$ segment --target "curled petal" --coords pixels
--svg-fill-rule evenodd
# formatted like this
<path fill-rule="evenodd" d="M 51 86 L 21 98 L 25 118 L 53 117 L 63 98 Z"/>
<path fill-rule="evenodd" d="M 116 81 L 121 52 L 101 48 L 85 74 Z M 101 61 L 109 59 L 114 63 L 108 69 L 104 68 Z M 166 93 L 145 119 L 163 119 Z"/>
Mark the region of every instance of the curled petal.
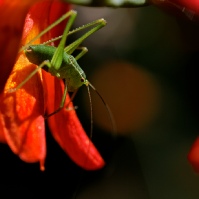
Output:
<path fill-rule="evenodd" d="M 29 9 L 32 4 L 38 1 L 39 0 L 29 0 L 23 1 L 15 0 L 9 1 L 11 0 L 0 0 L 0 19 L 1 17 L 0 24 L 0 64 L 1 62 L 0 71 L 1 71 L 0 76 L 0 93 L 2 92 L 9 75 L 10 74 L 15 62 L 19 47 L 21 39 L 23 28 L 25 18 L 27 13 Z"/>
<path fill-rule="evenodd" d="M 83 129 L 81 124 L 78 119 L 74 110 L 66 111 L 68 110 L 63 110 L 48 119 L 48 122 L 52 133 L 55 139 L 66 153 L 79 165 L 84 168 L 90 170 L 98 169 L 104 166 L 104 162 L 99 153 L 90 140 Z M 64 87 L 63 82 L 53 77 L 45 72 L 43 72 L 46 85 L 47 95 L 47 109 L 48 113 L 55 111 L 55 109 L 59 107 L 62 98 L 63 92 Z M 63 14 L 71 8 L 66 4 L 58 2 L 52 3 L 52 7 L 57 9 L 50 9 L 53 11 L 50 15 L 50 22 L 53 22 Z M 55 28 L 51 30 L 51 36 L 54 37 L 58 36 L 62 34 L 66 24 L 66 20 L 59 25 Z M 67 97 L 66 104 L 71 100 Z"/>
<path fill-rule="evenodd" d="M 188 0 L 190 1 L 184 0 L 179 0 L 179 4 L 180 2 L 182 6 L 183 5 L 188 8 L 194 11 L 198 14 L 199 14 L 199 1 L 197 0 Z"/>
<path fill-rule="evenodd" d="M 48 120 L 49 126 L 53 135 L 53 136 L 62 148 L 71 158 L 74 162 L 83 168 L 87 170 L 93 170 L 102 168 L 104 165 L 104 161 L 95 147 L 91 141 L 86 134 L 81 124 L 78 119 L 74 109 L 71 102 L 68 109 L 70 110 L 63 109 L 59 112 L 52 116 Z M 63 82 L 49 75 L 50 74 L 45 74 L 45 78 L 47 83 L 48 95 L 48 100 L 47 109 L 48 113 L 52 113 L 54 111 L 59 107 L 63 94 L 64 85 Z M 65 104 L 65 106 L 71 101 L 68 95 Z M 53 83 L 52 78 L 54 78 L 54 82 Z"/>
<path fill-rule="evenodd" d="M 7 143 L 10 147 L 12 151 L 16 154 L 23 160 L 27 162 L 34 162 L 41 161 L 43 169 L 43 164 L 46 153 L 45 137 L 44 120 L 43 116 L 44 112 L 44 103 L 43 88 L 41 80 L 41 74 L 38 74 L 32 77 L 23 87 L 12 93 L 9 93 L 9 89 L 14 88 L 26 78 L 35 68 L 35 66 L 30 64 L 24 56 L 24 54 L 21 54 L 14 68 L 14 70 L 10 76 L 6 84 L 5 91 L 3 95 L 1 95 L 0 111 L 0 121 L 3 128 L 3 132 Z M 24 65 L 26 66 L 24 69 Z"/>
<path fill-rule="evenodd" d="M 52 9 L 50 11 L 49 20 L 50 24 L 57 20 L 58 19 L 64 14 L 70 10 L 71 9 L 71 5 L 69 4 L 57 1 L 53 1 L 51 7 Z M 50 30 L 52 38 L 54 38 L 63 34 L 64 29 L 67 23 L 67 20 L 64 20 L 64 21 L 57 25 L 55 29 L 54 27 L 51 31 Z M 55 45 L 58 45 L 59 41 L 57 41 L 56 40 Z"/>
<path fill-rule="evenodd" d="M 23 45 L 30 41 L 33 38 L 43 30 L 46 28 L 58 19 L 70 9 L 70 5 L 66 3 L 62 3 L 58 1 L 46 0 L 47 1 L 42 1 L 32 6 L 26 18 L 23 35 L 22 43 Z M 66 21 L 66 20 L 62 22 L 45 34 L 40 38 L 38 40 L 34 41 L 34 44 L 40 44 L 49 40 L 55 37 L 59 36 L 63 34 L 63 31 L 67 22 Z"/>
<path fill-rule="evenodd" d="M 44 125 L 44 117 L 43 119 L 45 104 L 44 106 L 44 101 L 45 94 L 43 89 L 41 73 L 34 76 L 20 89 L 13 93 L 9 93 L 9 89 L 15 87 L 25 79 L 35 68 L 35 66 L 29 63 L 23 53 L 19 54 L 18 59 L 5 87 L 5 92 L 1 95 L 0 108 L 0 121 L 1 139 L 0 141 L 5 142 L 10 146 L 11 150 L 23 160 L 27 162 L 35 162 L 40 161 L 42 171 L 44 168 L 44 161 L 46 154 L 45 132 Z M 37 35 L 41 31 L 49 25 L 49 15 L 52 3 L 52 1 L 43 1 L 31 7 L 25 21 L 25 25 L 21 44 L 24 45 Z M 15 17 L 7 17 L 9 20 L 5 20 L 6 22 L 6 26 L 10 25 L 12 31 L 12 28 L 19 30 L 18 26 L 18 21 L 14 24 L 14 19 L 18 20 L 18 15 Z M 37 1 L 31 1 L 30 5 L 29 0 L 21 2 L 21 4 L 16 0 L 12 1 L 9 1 L 13 9 L 14 7 L 13 3 L 16 2 L 20 5 L 26 4 L 28 10 L 30 6 Z M 12 51 L 8 47 L 9 59 L 5 60 L 3 67 L 12 59 Z M 49 33 L 42 38 L 36 41 L 37 43 L 41 43 L 43 39 L 48 39 Z M 17 53 L 18 47 L 14 46 L 11 48 L 16 50 Z M 26 13 L 23 9 L 24 17 Z M 22 22 L 20 28 L 24 26 Z M 18 8 L 16 4 L 14 9 Z M 20 33 L 20 40 L 21 38 L 21 31 Z M 13 13 L 16 13 L 11 9 Z M 12 22 L 7 23 L 10 20 Z M 19 45 L 18 39 L 17 38 L 18 45 Z"/>
<path fill-rule="evenodd" d="M 196 172 L 199 173 L 199 137 L 197 137 L 197 138 L 193 144 L 191 149 L 188 155 L 188 159 L 191 164 Z"/>
<path fill-rule="evenodd" d="M 0 143 L 6 143 L 6 139 L 4 133 L 5 130 L 3 125 L 1 121 L 0 122 Z M 1 111 L 0 114 L 1 116 Z"/>

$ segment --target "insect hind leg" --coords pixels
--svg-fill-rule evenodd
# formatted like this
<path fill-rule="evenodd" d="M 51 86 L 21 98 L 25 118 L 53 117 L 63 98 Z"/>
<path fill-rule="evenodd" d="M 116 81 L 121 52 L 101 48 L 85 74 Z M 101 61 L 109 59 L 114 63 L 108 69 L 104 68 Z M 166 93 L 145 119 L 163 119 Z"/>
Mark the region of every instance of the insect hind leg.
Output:
<path fill-rule="evenodd" d="M 86 28 L 93 27 L 89 30 L 79 38 L 75 41 L 66 47 L 65 47 L 64 51 L 69 54 L 72 54 L 84 40 L 97 31 L 106 25 L 107 22 L 102 18 L 103 19 L 99 19 L 85 25 L 70 32 L 70 34 L 74 34 L 72 33 L 82 30 Z"/>
<path fill-rule="evenodd" d="M 71 97 L 69 102 L 68 102 L 66 106 L 64 106 L 66 98 L 67 92 L 68 94 L 67 90 L 67 86 L 65 81 L 65 87 L 64 92 L 59 108 L 57 109 L 53 112 L 47 115 L 44 115 L 44 118 L 47 119 L 60 111 L 64 108 L 68 111 L 74 110 L 78 108 L 78 107 L 75 106 L 71 108 L 70 109 L 69 105 L 73 100 L 76 95 L 76 94 L 78 90 L 78 89 L 75 91 L 73 93 Z"/>
<path fill-rule="evenodd" d="M 88 49 L 85 47 L 80 47 L 76 48 L 76 50 L 80 50 L 80 53 L 76 55 L 78 56 L 75 57 L 76 61 L 78 60 L 88 52 Z"/>
<path fill-rule="evenodd" d="M 65 100 L 66 100 L 66 96 L 68 91 L 66 83 L 66 80 L 65 83 L 65 87 L 64 92 L 60 105 L 58 109 L 57 109 L 53 112 L 47 115 L 44 115 L 45 120 L 46 119 L 59 112 L 64 106 Z"/>

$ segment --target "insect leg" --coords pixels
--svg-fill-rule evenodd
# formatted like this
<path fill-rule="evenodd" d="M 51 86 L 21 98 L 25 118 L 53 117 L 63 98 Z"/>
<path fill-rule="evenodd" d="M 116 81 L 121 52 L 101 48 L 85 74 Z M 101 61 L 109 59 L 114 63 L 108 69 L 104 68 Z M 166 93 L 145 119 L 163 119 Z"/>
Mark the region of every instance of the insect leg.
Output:
<path fill-rule="evenodd" d="M 53 112 L 49 114 L 44 116 L 45 120 L 46 119 L 55 114 L 59 112 L 62 108 L 66 108 L 66 110 L 72 110 L 68 108 L 69 105 L 73 100 L 77 93 L 78 89 L 75 91 L 73 93 L 71 97 L 69 102 L 68 102 L 66 106 L 64 106 L 65 100 L 66 100 L 67 88 L 66 81 L 65 84 L 65 88 L 64 92 L 60 105 L 58 109 Z M 73 108 L 76 109 L 76 107 Z"/>
<path fill-rule="evenodd" d="M 55 114 L 59 112 L 64 106 L 64 105 L 66 98 L 67 92 L 67 88 L 66 79 L 65 81 L 65 87 L 61 102 L 59 108 L 54 111 L 53 112 L 49 114 L 44 116 L 45 120 L 46 119 Z"/>
<path fill-rule="evenodd" d="M 73 24 L 77 14 L 74 10 L 70 11 L 70 17 L 68 21 L 64 30 L 64 32 L 60 42 L 57 48 L 56 49 L 51 61 L 52 67 L 57 70 L 59 69 L 62 63 L 63 59 L 63 54 L 66 41 L 68 33 L 72 25 Z"/>
<path fill-rule="evenodd" d="M 80 31 L 91 27 L 94 26 L 98 25 L 100 23 L 104 23 L 104 25 L 102 25 L 102 27 L 106 25 L 106 21 L 103 19 L 99 19 L 94 21 L 79 27 L 74 29 L 70 31 L 69 31 L 67 36 L 68 36 Z M 44 43 L 44 44 L 48 44 L 55 41 L 59 40 L 64 36 L 62 35 L 59 36 L 54 38 Z M 68 51 L 67 53 L 69 54 Z"/>
<path fill-rule="evenodd" d="M 92 22 L 86 25 L 79 28 L 78 31 L 86 28 L 91 26 L 95 26 L 94 27 L 84 34 L 78 39 L 66 47 L 65 47 L 64 51 L 69 54 L 72 54 L 77 47 L 88 37 L 106 25 L 106 21 L 103 19 L 99 19 L 97 20 Z M 73 31 L 76 32 L 76 29 Z"/>
<path fill-rule="evenodd" d="M 76 17 L 77 13 L 76 15 L 76 11 L 72 10 L 66 13 L 61 17 L 53 23 L 50 25 L 45 29 L 41 32 L 35 37 L 31 40 L 24 46 L 19 50 L 20 52 L 24 50 L 33 42 L 45 34 L 60 23 L 64 20 L 71 16 L 71 15 L 75 15 Z"/>
<path fill-rule="evenodd" d="M 85 47 L 79 47 L 75 49 L 77 50 L 81 50 L 79 54 L 75 57 L 76 61 L 86 54 L 88 51 L 89 50 Z"/>
<path fill-rule="evenodd" d="M 77 106 L 76 106 L 72 108 L 73 109 L 69 108 L 69 104 L 73 101 L 77 93 L 78 89 L 76 90 L 75 90 L 70 98 L 70 101 L 66 104 L 65 108 L 67 109 L 65 110 L 72 110 L 77 109 Z"/>
<path fill-rule="evenodd" d="M 11 93 L 15 92 L 19 89 L 31 79 L 31 77 L 33 77 L 41 68 L 45 66 L 49 66 L 50 64 L 51 63 L 47 60 L 45 61 L 41 64 L 33 71 L 27 76 L 27 78 L 22 81 L 17 87 L 9 89 L 9 90 L 6 92 Z"/>

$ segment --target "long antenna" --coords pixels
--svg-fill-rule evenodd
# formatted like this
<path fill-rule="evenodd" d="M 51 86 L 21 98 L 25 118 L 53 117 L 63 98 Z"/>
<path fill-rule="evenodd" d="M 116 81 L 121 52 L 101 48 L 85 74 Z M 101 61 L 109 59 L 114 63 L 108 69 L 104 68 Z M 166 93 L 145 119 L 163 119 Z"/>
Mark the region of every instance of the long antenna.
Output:
<path fill-rule="evenodd" d="M 91 121 L 90 126 L 91 124 L 90 129 L 90 138 L 92 138 L 93 134 L 93 109 L 91 97 L 89 86 L 86 86 L 87 88 L 89 100 L 90 106 L 90 113 Z"/>
<path fill-rule="evenodd" d="M 98 95 L 105 106 L 109 116 L 110 121 L 112 125 L 113 133 L 116 134 L 117 133 L 117 129 L 115 121 L 113 115 L 109 106 L 105 101 L 101 95 L 93 85 L 89 82 L 89 85 L 97 94 Z"/>

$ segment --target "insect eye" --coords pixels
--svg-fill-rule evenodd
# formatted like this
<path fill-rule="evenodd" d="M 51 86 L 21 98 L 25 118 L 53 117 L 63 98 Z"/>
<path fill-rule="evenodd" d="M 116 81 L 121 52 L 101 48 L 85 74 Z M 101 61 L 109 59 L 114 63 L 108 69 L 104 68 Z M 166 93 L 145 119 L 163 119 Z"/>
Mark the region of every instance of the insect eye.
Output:
<path fill-rule="evenodd" d="M 32 46 L 28 46 L 26 50 L 26 52 L 32 53 L 31 52 L 33 51 L 31 47 Z"/>
<path fill-rule="evenodd" d="M 83 78 L 82 77 L 80 81 L 83 82 L 86 80 Z"/>

